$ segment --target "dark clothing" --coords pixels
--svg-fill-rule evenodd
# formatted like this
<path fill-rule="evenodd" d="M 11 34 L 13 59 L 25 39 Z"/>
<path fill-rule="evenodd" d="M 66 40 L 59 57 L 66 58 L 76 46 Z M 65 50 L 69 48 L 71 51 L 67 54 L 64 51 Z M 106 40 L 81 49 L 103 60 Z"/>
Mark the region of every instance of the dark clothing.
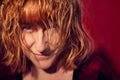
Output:
<path fill-rule="evenodd" d="M 89 61 L 89 62 L 84 63 L 80 66 L 79 67 L 79 68 L 75 70 L 73 76 L 73 80 L 117 80 L 113 74 L 111 69 L 110 66 L 109 66 L 105 63 L 105 59 L 104 61 L 100 56 L 95 56 L 90 60 Z M 0 76 L 0 80 L 22 80 L 22 74 L 21 73 L 17 74 L 4 76 Z"/>

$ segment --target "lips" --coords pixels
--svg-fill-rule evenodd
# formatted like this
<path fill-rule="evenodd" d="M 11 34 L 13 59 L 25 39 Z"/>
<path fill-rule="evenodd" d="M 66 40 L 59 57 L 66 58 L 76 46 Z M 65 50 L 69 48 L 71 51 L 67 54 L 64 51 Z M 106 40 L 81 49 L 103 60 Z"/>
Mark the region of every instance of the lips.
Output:
<path fill-rule="evenodd" d="M 38 53 L 34 53 L 35 57 L 38 59 L 46 59 L 51 55 L 53 51 L 52 51 L 48 48 L 43 51 Z"/>
<path fill-rule="evenodd" d="M 41 52 L 40 53 L 45 56 L 50 56 L 52 52 L 50 49 L 51 48 L 48 48 L 43 51 Z"/>

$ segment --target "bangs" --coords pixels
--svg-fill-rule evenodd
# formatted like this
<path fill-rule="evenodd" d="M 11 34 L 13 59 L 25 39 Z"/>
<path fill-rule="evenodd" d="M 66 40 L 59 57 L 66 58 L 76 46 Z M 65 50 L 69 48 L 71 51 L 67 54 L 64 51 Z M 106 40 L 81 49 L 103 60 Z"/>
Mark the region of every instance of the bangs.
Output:
<path fill-rule="evenodd" d="M 24 4 L 24 5 L 20 13 L 20 24 L 30 24 L 28 25 L 40 24 L 47 20 L 47 19 L 49 16 L 52 10 L 52 4 L 50 2 L 51 0 L 46 2 L 45 0 L 30 0 L 25 3 Z"/>

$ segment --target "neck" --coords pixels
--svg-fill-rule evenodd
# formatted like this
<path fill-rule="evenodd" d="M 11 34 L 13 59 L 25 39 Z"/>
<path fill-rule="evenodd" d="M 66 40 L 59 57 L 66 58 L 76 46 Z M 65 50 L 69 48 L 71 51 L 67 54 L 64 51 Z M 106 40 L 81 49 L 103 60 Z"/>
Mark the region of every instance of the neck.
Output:
<path fill-rule="evenodd" d="M 60 69 L 54 72 L 53 70 L 53 72 L 49 72 L 45 70 L 38 68 L 40 69 L 33 67 L 32 67 L 30 72 L 23 76 L 24 79 L 23 80 L 72 80 L 73 74 L 73 70 L 67 71 L 63 69 L 65 68 L 60 68 Z M 62 76 L 62 77 L 61 78 L 61 76 Z M 25 79 L 25 78 L 26 78 L 27 79 Z"/>

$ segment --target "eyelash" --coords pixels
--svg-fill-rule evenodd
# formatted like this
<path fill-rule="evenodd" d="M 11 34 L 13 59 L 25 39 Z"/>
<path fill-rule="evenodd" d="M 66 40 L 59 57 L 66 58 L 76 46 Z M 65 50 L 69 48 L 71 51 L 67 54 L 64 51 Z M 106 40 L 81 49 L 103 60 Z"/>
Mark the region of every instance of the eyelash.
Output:
<path fill-rule="evenodd" d="M 32 27 L 30 26 L 26 26 L 22 28 L 24 29 L 23 30 L 30 33 L 36 30 Z"/>
<path fill-rule="evenodd" d="M 34 26 L 28 25 L 23 25 L 22 29 L 23 27 L 23 31 L 28 32 L 26 33 L 31 33 L 37 31 L 38 29 L 39 28 Z M 43 28 L 43 32 L 44 31 L 47 29 L 45 27 L 41 27 Z M 57 30 L 57 27 L 53 27 L 56 28 Z M 50 29 L 50 28 L 49 27 L 49 29 Z"/>

